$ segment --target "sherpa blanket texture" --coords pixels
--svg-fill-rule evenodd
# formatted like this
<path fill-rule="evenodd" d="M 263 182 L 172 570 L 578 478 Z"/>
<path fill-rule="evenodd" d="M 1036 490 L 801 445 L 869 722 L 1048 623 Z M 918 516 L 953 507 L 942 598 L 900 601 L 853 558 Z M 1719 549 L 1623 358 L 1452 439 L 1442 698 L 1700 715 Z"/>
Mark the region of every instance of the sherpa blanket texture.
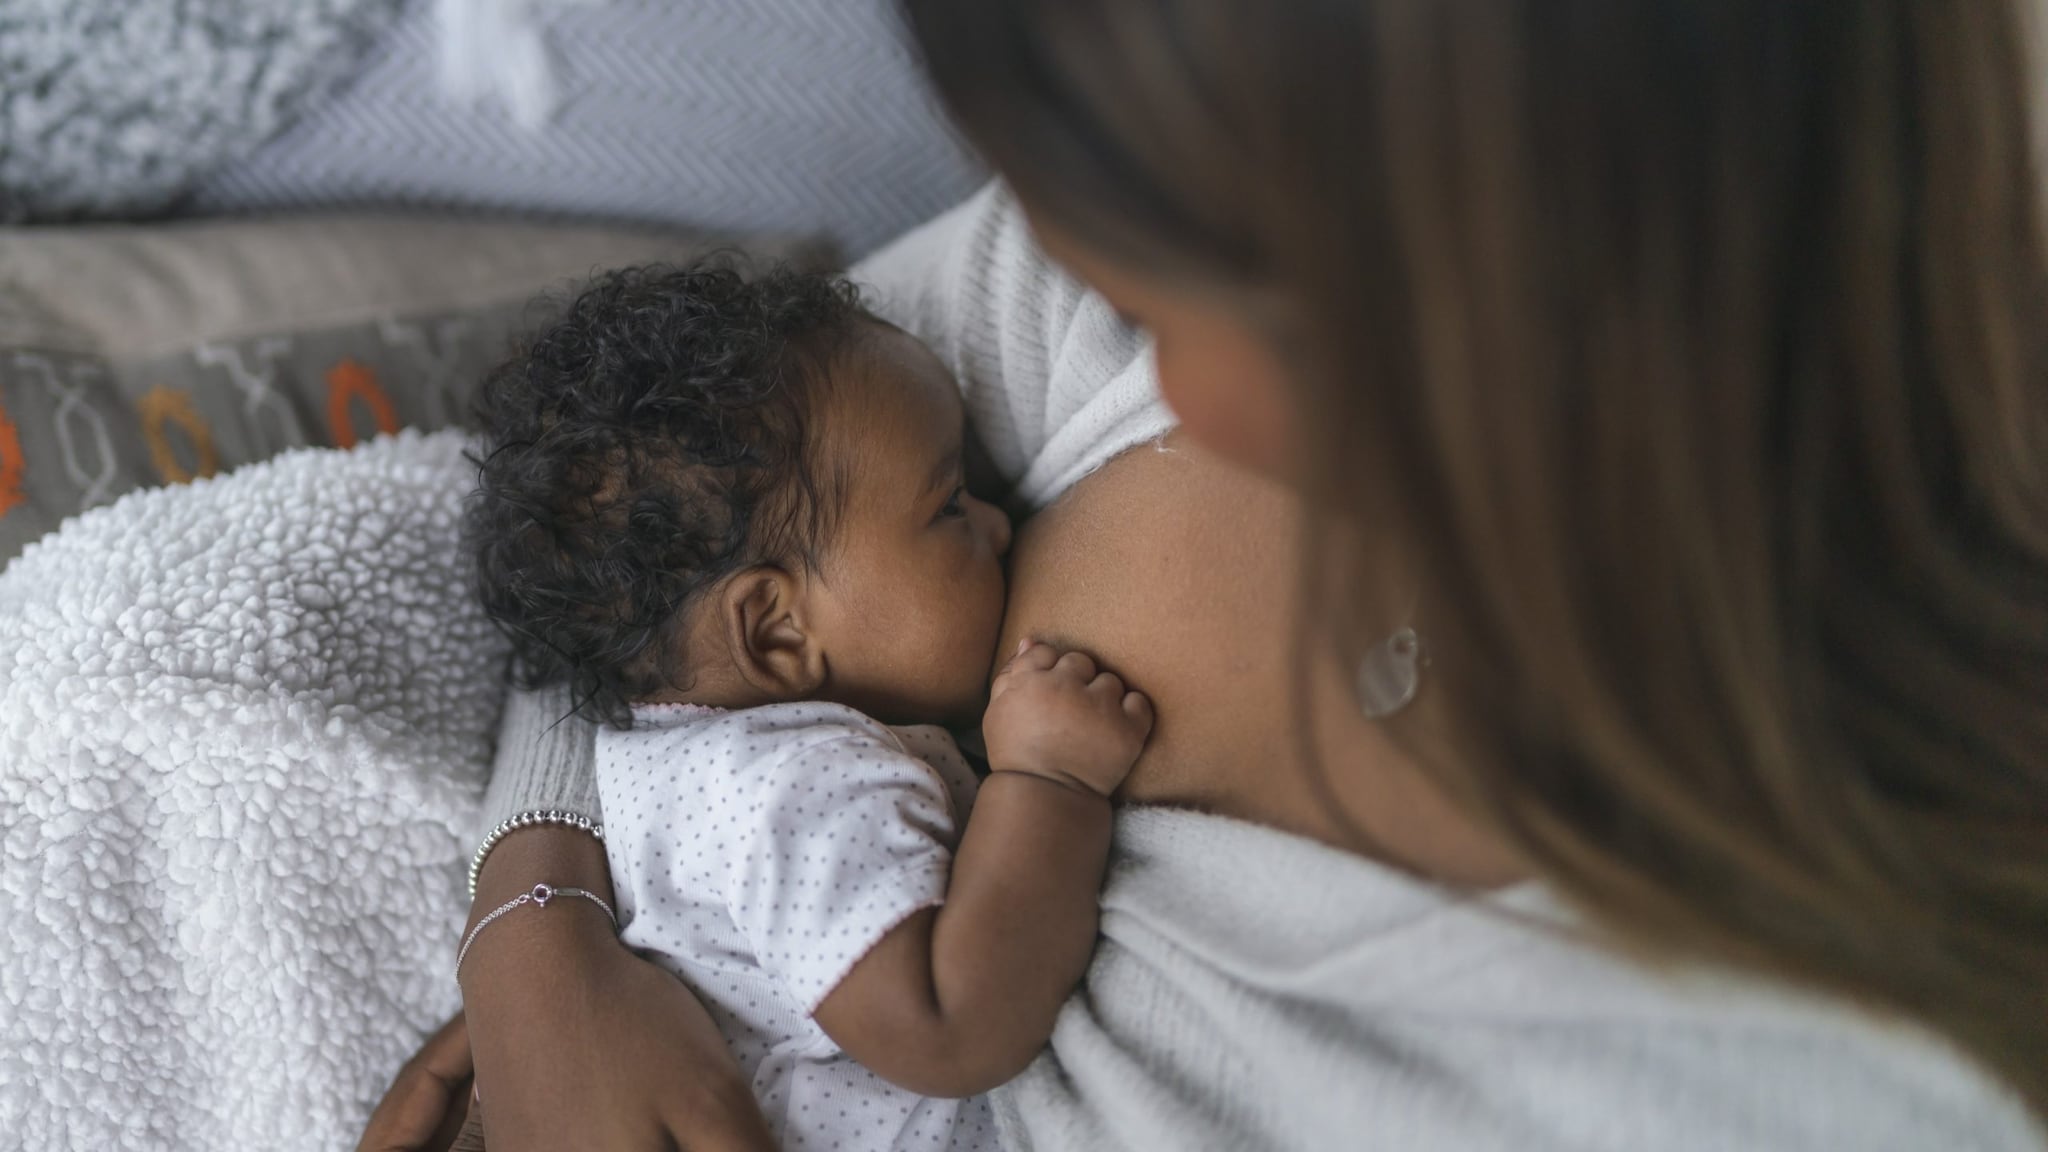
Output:
<path fill-rule="evenodd" d="M 68 522 L 0 573 L 0 1000 L 0 1145 L 16 1149 L 351 1148 L 375 1100 L 426 1030 L 459 1007 L 450 965 L 465 906 L 462 875 L 502 696 L 505 647 L 472 598 L 458 547 L 460 501 L 475 479 L 459 433 L 403 434 L 352 450 L 305 450 L 188 487 L 142 491 Z"/>
<path fill-rule="evenodd" d="M 0 224 L 162 211 L 214 167 L 252 152 L 354 71 L 378 37 L 399 18 L 406 0 L 201 0 L 187 4 L 153 0 L 8 0 L 0 5 Z"/>

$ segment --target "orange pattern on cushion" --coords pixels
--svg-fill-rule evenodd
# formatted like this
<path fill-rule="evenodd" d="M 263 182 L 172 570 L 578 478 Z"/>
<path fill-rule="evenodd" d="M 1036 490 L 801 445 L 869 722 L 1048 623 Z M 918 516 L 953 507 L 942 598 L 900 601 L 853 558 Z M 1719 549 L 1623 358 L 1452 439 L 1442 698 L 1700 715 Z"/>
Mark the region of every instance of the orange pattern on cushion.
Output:
<path fill-rule="evenodd" d="M 351 413 L 351 401 L 360 398 L 369 409 L 380 434 L 395 434 L 399 427 L 394 407 L 369 368 L 352 359 L 344 359 L 328 371 L 328 416 L 335 446 L 352 449 L 358 441 Z"/>
<path fill-rule="evenodd" d="M 4 408 L 0 408 L 0 517 L 4 517 L 12 508 L 24 501 L 24 483 L 25 461 L 23 457 L 16 426 L 8 416 Z"/>
<path fill-rule="evenodd" d="M 170 441 L 168 429 L 174 427 L 183 433 L 191 446 L 198 478 L 212 477 L 219 471 L 218 455 L 209 429 L 197 412 L 188 392 L 157 385 L 135 403 L 153 466 L 165 484 L 183 484 L 195 479 L 195 471 L 186 469 Z"/>

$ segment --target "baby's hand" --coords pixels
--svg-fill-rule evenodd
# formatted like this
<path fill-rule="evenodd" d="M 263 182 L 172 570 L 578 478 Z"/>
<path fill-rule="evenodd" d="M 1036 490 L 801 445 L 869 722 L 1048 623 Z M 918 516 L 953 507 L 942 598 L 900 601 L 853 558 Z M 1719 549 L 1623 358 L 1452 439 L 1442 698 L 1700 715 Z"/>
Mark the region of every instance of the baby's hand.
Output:
<path fill-rule="evenodd" d="M 1027 640 L 994 679 L 982 730 L 992 770 L 1032 773 L 1108 797 L 1128 775 L 1153 726 L 1153 709 L 1141 692 L 1127 690 L 1119 677 L 1099 670 L 1092 658 L 1078 651 L 1062 652 L 1048 644 Z"/>

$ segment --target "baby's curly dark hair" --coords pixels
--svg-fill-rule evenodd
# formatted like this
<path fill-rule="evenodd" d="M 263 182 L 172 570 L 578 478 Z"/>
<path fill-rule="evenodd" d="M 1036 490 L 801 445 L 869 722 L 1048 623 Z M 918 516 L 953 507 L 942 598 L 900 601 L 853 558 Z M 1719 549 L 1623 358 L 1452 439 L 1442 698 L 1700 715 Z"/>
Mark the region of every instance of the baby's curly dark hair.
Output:
<path fill-rule="evenodd" d="M 813 413 L 834 357 L 872 320 L 853 286 L 834 276 L 780 266 L 749 276 L 737 259 L 722 255 L 684 267 L 644 266 L 598 275 L 567 307 L 564 315 L 485 379 L 476 404 L 487 442 L 465 524 L 485 611 L 512 640 L 516 680 L 528 687 L 567 682 L 577 711 L 597 721 L 627 726 L 632 701 L 691 679 L 679 632 L 684 610 L 701 592 L 731 572 L 762 562 L 814 567 L 843 495 L 843 484 L 813 462 Z"/>

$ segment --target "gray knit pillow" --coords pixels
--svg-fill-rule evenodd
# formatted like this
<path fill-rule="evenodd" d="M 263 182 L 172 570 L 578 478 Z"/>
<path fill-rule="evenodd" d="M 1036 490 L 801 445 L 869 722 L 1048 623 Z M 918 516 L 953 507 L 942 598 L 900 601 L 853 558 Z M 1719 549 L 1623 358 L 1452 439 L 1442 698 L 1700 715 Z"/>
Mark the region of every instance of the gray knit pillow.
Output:
<path fill-rule="evenodd" d="M 161 211 L 204 173 L 263 144 L 311 101 L 354 69 L 377 34 L 395 20 L 406 0 L 9 0 L 0 6 L 0 223 Z"/>

